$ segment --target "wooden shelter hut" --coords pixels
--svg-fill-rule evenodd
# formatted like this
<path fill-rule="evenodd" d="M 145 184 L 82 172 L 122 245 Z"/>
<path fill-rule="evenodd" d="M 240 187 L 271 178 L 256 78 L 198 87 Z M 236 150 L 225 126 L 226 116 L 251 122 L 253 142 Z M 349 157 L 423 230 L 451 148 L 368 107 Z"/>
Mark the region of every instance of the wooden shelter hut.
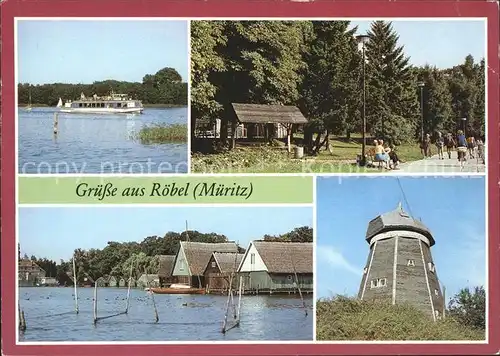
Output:
<path fill-rule="evenodd" d="M 309 293 L 313 291 L 313 243 L 307 243 L 283 242 L 265 241 L 252 241 L 249 246 L 238 269 L 239 274 L 243 277 L 245 289 L 255 293 L 266 292 L 270 293 L 291 292 L 295 292 L 299 286 L 303 292 Z"/>
<path fill-rule="evenodd" d="M 117 287 L 118 285 L 118 281 L 115 276 L 110 276 L 108 280 L 108 286 L 111 287 Z"/>
<path fill-rule="evenodd" d="M 98 287 L 107 287 L 107 278 L 103 276 L 102 276 L 97 279 L 96 279 L 95 283 L 96 283 Z"/>
<path fill-rule="evenodd" d="M 228 290 L 231 282 L 231 277 L 236 274 L 244 254 L 220 252 L 214 252 L 211 257 L 205 269 L 204 278 L 208 291 L 213 292 L 223 292 Z M 232 287 L 236 289 L 238 288 L 238 279 L 235 275 L 233 279 Z"/>
<path fill-rule="evenodd" d="M 247 138 L 251 139 L 258 136 L 264 136 L 266 143 L 272 138 L 286 138 L 287 147 L 289 152 L 291 151 L 291 137 L 295 127 L 306 124 L 308 121 L 297 107 L 293 106 L 258 104 L 249 104 L 233 103 L 232 106 L 235 115 L 231 121 L 231 135 L 233 143 L 232 146 L 235 147 L 238 127 L 246 128 L 244 131 Z"/>
<path fill-rule="evenodd" d="M 20 287 L 29 286 L 33 286 L 43 278 L 46 276 L 46 271 L 33 261 L 27 258 L 23 258 L 18 260 L 18 283 Z"/>
<path fill-rule="evenodd" d="M 235 242 L 219 243 L 205 243 L 199 242 L 181 241 L 179 250 L 176 257 L 173 269 L 172 276 L 176 277 L 178 283 L 188 284 L 193 287 L 200 288 L 205 288 L 206 286 L 204 275 L 205 270 L 210 259 L 214 252 L 238 253 L 238 247 Z"/>
<path fill-rule="evenodd" d="M 359 289 L 358 298 L 362 300 L 379 299 L 385 299 L 393 304 L 402 303 L 409 303 L 428 314 L 435 320 L 441 318 L 444 312 L 445 304 L 436 270 L 431 253 L 431 248 L 435 243 L 434 237 L 428 228 L 421 222 L 414 219 L 402 209 L 401 203 L 396 209 L 379 216 L 369 222 L 365 239 L 370 246 L 370 250 Z"/>
<path fill-rule="evenodd" d="M 143 288 L 154 287 L 159 287 L 160 285 L 159 278 L 158 274 L 143 274 L 138 278 L 137 283 L 137 287 Z"/>
<path fill-rule="evenodd" d="M 119 287 L 127 287 L 128 285 L 127 280 L 122 277 L 119 281 L 118 284 Z"/>

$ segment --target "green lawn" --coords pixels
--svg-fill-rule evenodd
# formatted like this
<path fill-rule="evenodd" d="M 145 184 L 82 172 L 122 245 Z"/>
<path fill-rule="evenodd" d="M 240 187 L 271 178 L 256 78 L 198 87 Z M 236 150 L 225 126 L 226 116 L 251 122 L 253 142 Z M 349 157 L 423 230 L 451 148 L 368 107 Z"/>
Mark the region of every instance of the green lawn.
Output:
<path fill-rule="evenodd" d="M 375 173 L 383 171 L 376 168 L 365 168 L 356 166 L 356 156 L 361 153 L 361 145 L 355 136 L 349 143 L 345 139 L 332 137 L 330 141 L 331 153 L 324 149 L 316 156 L 307 156 L 302 159 L 293 159 L 293 153 L 289 154 L 283 144 L 276 147 L 265 146 L 249 147 L 238 147 L 233 150 L 222 153 L 203 155 L 193 153 L 191 163 L 192 172 L 197 173 Z M 410 161 L 422 159 L 418 144 L 397 146 L 397 153 L 402 161 Z"/>

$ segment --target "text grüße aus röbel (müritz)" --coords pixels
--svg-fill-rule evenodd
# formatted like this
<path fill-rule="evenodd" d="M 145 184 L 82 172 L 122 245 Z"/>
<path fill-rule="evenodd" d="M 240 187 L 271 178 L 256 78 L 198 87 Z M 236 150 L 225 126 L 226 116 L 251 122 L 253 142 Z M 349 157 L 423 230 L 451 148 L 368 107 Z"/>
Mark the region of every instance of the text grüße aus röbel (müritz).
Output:
<path fill-rule="evenodd" d="M 76 185 L 76 195 L 79 197 L 88 197 L 97 198 L 97 200 L 102 201 L 107 198 L 119 196 L 128 197 L 185 197 L 192 196 L 194 200 L 201 197 L 241 197 L 246 200 L 253 194 L 253 186 L 250 181 L 247 185 L 236 183 L 228 184 L 212 182 L 202 182 L 195 184 L 188 182 L 180 184 L 175 182 L 171 183 L 160 183 L 154 182 L 148 190 L 146 187 L 128 187 L 121 189 L 117 188 L 110 182 L 103 184 L 91 185 L 84 182 Z"/>

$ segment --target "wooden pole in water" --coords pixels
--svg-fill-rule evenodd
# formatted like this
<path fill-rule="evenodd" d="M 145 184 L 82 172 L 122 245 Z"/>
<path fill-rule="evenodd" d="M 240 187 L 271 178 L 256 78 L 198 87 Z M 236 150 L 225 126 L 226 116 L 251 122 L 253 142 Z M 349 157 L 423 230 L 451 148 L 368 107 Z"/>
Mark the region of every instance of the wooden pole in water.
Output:
<path fill-rule="evenodd" d="M 131 284 L 133 268 L 133 260 L 131 264 L 129 279 L 128 284 L 127 298 L 126 305 L 125 315 L 126 314 L 128 313 L 129 305 L 130 296 Z"/>
<path fill-rule="evenodd" d="M 94 282 L 95 285 L 94 290 L 94 303 L 93 307 L 94 317 L 94 326 L 97 322 L 97 284 L 98 283 Z"/>
<path fill-rule="evenodd" d="M 243 281 L 241 276 L 240 275 L 239 284 L 239 289 L 238 306 L 237 319 L 237 323 L 238 327 L 240 323 L 240 315 L 241 307 L 242 291 L 243 287 L 242 285 Z"/>
<path fill-rule="evenodd" d="M 307 308 L 301 291 L 299 282 L 295 267 L 293 259 L 291 255 L 291 260 L 294 272 L 296 282 L 296 286 L 299 292 L 299 293 L 302 303 L 304 309 L 305 315 L 306 316 L 308 315 Z"/>
<path fill-rule="evenodd" d="M 228 313 L 229 309 L 229 305 L 232 291 L 231 292 L 231 287 L 230 285 L 228 292 L 228 297 L 226 305 L 226 310 L 224 318 L 223 329 L 222 327 L 222 332 L 224 335 L 226 331 L 227 321 Z"/>
<path fill-rule="evenodd" d="M 236 319 L 237 317 L 236 303 L 234 301 L 234 293 L 235 292 L 231 291 L 231 303 L 233 310 L 233 318 Z"/>
<path fill-rule="evenodd" d="M 22 310 L 21 313 L 21 331 L 25 331 L 27 327 L 26 324 L 26 322 L 24 310 Z"/>
<path fill-rule="evenodd" d="M 155 322 L 158 323 L 159 321 L 159 317 L 155 301 L 154 294 L 155 293 L 150 290 L 147 292 L 150 293 L 153 304 L 155 316 Z M 149 279 L 146 268 L 145 271 L 145 272 L 148 289 L 150 288 L 150 283 Z"/>
<path fill-rule="evenodd" d="M 56 136 L 58 132 L 58 113 L 56 112 L 55 111 L 54 116 L 53 132 Z"/>
<path fill-rule="evenodd" d="M 21 331 L 25 331 L 26 329 L 26 323 L 24 311 L 21 311 L 20 305 L 18 303 L 19 324 L 19 328 Z"/>
<path fill-rule="evenodd" d="M 79 312 L 78 303 L 77 284 L 76 265 L 74 255 L 73 257 L 73 269 L 74 287 L 75 305 L 75 309 L 77 315 Z"/>

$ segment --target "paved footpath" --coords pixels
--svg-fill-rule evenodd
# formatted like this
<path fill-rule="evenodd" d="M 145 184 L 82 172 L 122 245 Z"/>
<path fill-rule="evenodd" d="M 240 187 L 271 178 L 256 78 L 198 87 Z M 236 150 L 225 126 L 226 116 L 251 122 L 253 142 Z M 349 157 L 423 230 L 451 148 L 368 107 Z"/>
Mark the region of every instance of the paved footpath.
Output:
<path fill-rule="evenodd" d="M 460 168 L 460 165 L 458 160 L 456 150 L 452 154 L 451 159 L 449 159 L 447 154 L 445 151 L 444 159 L 439 159 L 437 154 L 429 158 L 411 162 L 400 164 L 400 170 L 394 170 L 393 172 L 432 173 L 481 173 L 485 172 L 485 166 L 482 162 L 478 163 L 477 158 L 472 159 L 468 158 L 463 169 Z"/>

